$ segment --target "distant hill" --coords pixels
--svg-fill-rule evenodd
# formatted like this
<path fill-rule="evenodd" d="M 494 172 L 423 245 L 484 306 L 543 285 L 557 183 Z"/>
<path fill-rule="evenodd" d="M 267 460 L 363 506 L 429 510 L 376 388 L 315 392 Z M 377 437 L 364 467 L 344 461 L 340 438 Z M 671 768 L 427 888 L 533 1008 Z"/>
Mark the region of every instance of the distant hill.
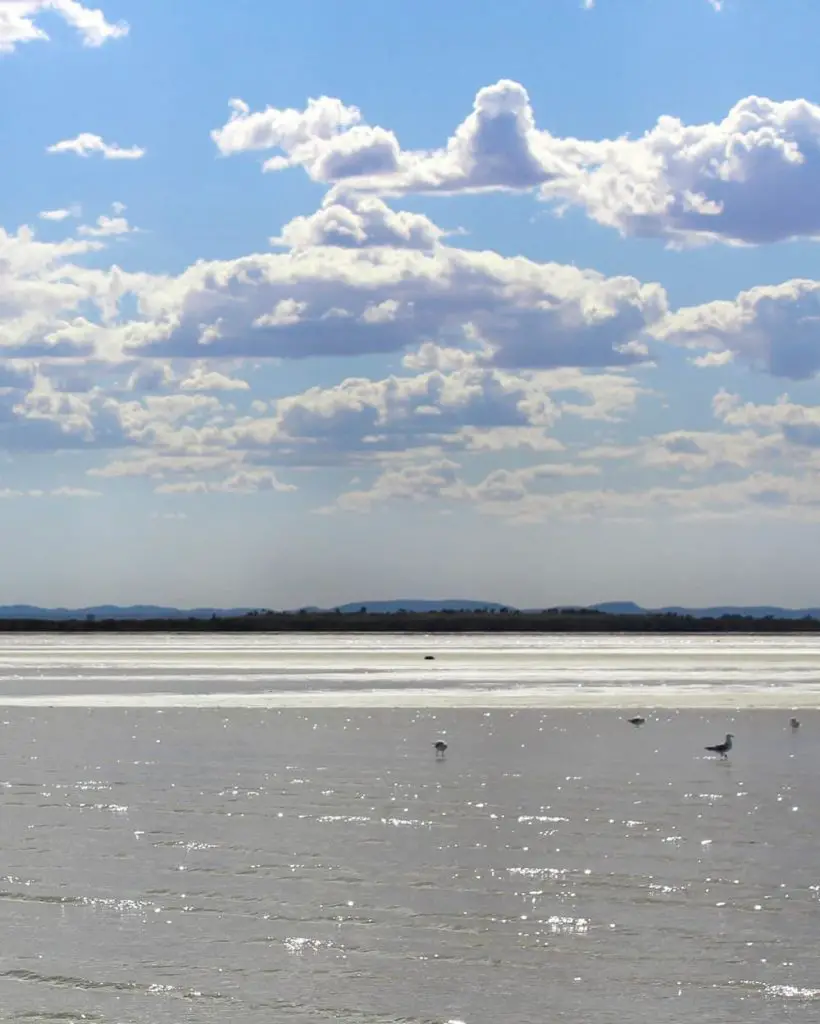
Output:
<path fill-rule="evenodd" d="M 370 614 L 385 614 L 396 613 L 400 611 L 415 612 L 456 611 L 481 611 L 485 610 L 498 611 L 502 609 L 512 607 L 493 602 L 455 599 L 439 600 L 409 599 L 404 600 L 352 602 L 339 606 L 339 610 L 343 613 L 357 613 L 363 608 Z"/>
<path fill-rule="evenodd" d="M 700 618 L 718 618 L 725 615 L 746 616 L 756 618 L 772 617 L 777 618 L 820 618 L 820 608 L 789 609 L 777 606 L 715 606 L 699 608 L 690 608 L 679 606 L 667 606 L 648 610 L 632 602 L 610 602 L 590 606 L 593 610 L 611 614 L 666 614 L 689 615 Z"/>
<path fill-rule="evenodd" d="M 94 618 L 98 620 L 111 619 L 115 620 L 206 619 L 213 617 L 240 617 L 257 610 L 247 607 L 223 608 L 204 607 L 188 609 L 150 605 L 119 606 L 105 605 L 80 608 L 50 608 L 28 605 L 0 606 L 0 619 L 65 620 Z M 699 618 L 717 618 L 730 615 L 758 618 L 772 617 L 781 619 L 820 618 L 820 608 L 789 609 L 776 606 L 719 606 L 696 608 L 669 606 L 658 608 L 645 608 L 632 601 L 602 603 L 586 606 L 586 610 L 615 615 L 651 615 L 666 614 L 687 615 Z M 312 613 L 337 610 L 344 614 L 358 613 L 364 608 L 369 614 L 394 614 L 399 612 L 422 613 L 442 611 L 491 612 L 510 611 L 537 612 L 543 609 L 525 608 L 520 609 L 496 602 L 461 599 L 407 599 L 385 601 L 358 601 L 327 609 L 311 606 L 302 610 Z M 558 606 L 562 610 L 579 609 L 585 606 Z"/>
<path fill-rule="evenodd" d="M 125 606 L 105 605 L 73 609 L 65 608 L 47 608 L 29 605 L 0 606 L 0 619 L 38 619 L 57 620 L 84 619 L 92 616 L 98 619 L 142 620 L 155 619 L 210 618 L 215 614 L 219 616 L 237 616 L 246 614 L 253 609 L 245 608 L 219 609 L 209 608 L 181 609 L 172 607 L 145 605 Z"/>

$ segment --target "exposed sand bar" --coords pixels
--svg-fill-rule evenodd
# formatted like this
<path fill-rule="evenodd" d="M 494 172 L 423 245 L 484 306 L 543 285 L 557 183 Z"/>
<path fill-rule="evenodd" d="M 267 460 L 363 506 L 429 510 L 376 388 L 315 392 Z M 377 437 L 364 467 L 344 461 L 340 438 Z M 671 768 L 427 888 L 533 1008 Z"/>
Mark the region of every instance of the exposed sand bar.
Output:
<path fill-rule="evenodd" d="M 493 709 L 497 708 L 616 709 L 799 709 L 820 709 L 820 687 L 795 686 L 722 688 L 692 685 L 681 687 L 648 686 L 586 687 L 553 687 L 547 686 L 483 689 L 473 688 L 423 689 L 419 688 L 358 690 L 200 693 L 124 693 L 0 695 L 0 707 L 208 709 L 247 709 L 443 708 Z"/>

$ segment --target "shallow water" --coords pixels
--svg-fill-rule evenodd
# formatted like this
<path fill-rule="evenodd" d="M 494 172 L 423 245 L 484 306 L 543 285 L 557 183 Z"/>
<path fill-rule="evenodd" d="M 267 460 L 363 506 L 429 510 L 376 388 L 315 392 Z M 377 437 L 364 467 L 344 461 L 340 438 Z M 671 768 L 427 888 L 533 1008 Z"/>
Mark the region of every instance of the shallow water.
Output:
<path fill-rule="evenodd" d="M 41 706 L 8 706 L 0 710 L 0 783 L 3 787 L 0 901 L 5 938 L 0 965 L 0 1020 L 90 1020 L 119 1023 L 307 1021 L 392 1022 L 676 1022 L 706 1015 L 713 1022 L 815 1021 L 820 1007 L 819 712 L 800 710 L 801 729 L 792 735 L 786 711 L 689 707 L 652 710 L 639 730 L 624 721 L 632 705 L 590 708 L 379 707 L 383 694 L 419 692 L 382 674 L 373 707 L 248 707 L 186 707 L 183 695 L 263 693 L 275 668 L 270 653 L 242 655 L 243 641 L 219 639 L 213 660 L 203 645 L 146 640 L 40 640 L 1 647 L 3 691 L 41 698 Z M 793 659 L 786 647 L 760 647 L 758 661 L 792 671 L 810 645 L 800 637 Z M 737 745 L 726 763 L 701 748 L 734 732 Z M 351 669 L 338 698 L 367 691 L 368 682 Z M 50 707 L 55 694 L 89 695 L 85 706 Z M 286 689 L 296 693 L 294 662 L 311 657 L 303 650 L 288 656 Z M 492 693 L 503 694 L 503 657 L 494 654 Z M 656 640 L 627 639 L 657 664 Z M 93 706 L 105 695 L 125 694 L 126 707 Z M 462 694 L 454 669 L 438 692 Z M 451 746 L 438 763 L 431 742 L 443 735 Z M 144 707 L 145 693 L 161 693 L 166 707 Z M 615 652 L 612 664 L 636 664 L 634 653 Z M 789 699 L 800 706 L 801 684 L 790 683 Z M 459 637 L 460 658 L 480 660 Z M 571 643 L 560 657 L 584 664 Z M 699 685 L 710 686 L 708 669 L 698 662 Z M 340 638 L 366 660 L 362 641 Z M 301 687 L 310 687 L 309 667 L 301 669 Z"/>

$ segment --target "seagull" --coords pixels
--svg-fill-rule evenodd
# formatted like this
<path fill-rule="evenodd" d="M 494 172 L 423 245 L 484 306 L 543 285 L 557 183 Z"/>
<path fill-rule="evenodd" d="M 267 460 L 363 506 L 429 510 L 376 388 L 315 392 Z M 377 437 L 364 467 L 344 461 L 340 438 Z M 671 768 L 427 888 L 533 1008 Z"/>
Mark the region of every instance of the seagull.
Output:
<path fill-rule="evenodd" d="M 800 724 L 799 720 L 795 717 L 790 718 L 790 725 L 792 729 L 796 731 L 799 728 Z"/>
<path fill-rule="evenodd" d="M 705 747 L 707 751 L 718 753 L 722 759 L 726 759 L 728 752 L 733 748 L 733 733 L 726 734 L 725 742 L 714 745 Z"/>
<path fill-rule="evenodd" d="M 424 656 L 424 660 L 430 661 L 435 660 L 435 656 L 429 654 Z"/>
<path fill-rule="evenodd" d="M 637 727 L 643 725 L 645 722 L 645 718 L 641 716 L 635 716 L 626 720 L 632 725 Z"/>
<path fill-rule="evenodd" d="M 448 745 L 446 742 L 439 740 L 433 744 L 436 751 L 436 758 L 443 758 L 448 747 Z"/>

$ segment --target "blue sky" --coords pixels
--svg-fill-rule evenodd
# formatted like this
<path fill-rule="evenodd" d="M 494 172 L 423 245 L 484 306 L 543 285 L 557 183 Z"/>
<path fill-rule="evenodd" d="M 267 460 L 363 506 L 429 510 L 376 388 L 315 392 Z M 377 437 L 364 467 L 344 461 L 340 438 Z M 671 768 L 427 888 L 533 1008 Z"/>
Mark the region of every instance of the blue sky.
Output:
<path fill-rule="evenodd" d="M 80 605 L 98 602 L 289 606 L 406 596 L 487 598 L 528 605 L 630 599 L 645 603 L 820 603 L 810 551 L 820 540 L 820 110 L 814 45 L 820 25 L 817 0 L 520 0 L 515 5 L 321 0 L 184 4 L 139 0 L 0 0 L 0 141 L 0 467 L 0 602 Z"/>

